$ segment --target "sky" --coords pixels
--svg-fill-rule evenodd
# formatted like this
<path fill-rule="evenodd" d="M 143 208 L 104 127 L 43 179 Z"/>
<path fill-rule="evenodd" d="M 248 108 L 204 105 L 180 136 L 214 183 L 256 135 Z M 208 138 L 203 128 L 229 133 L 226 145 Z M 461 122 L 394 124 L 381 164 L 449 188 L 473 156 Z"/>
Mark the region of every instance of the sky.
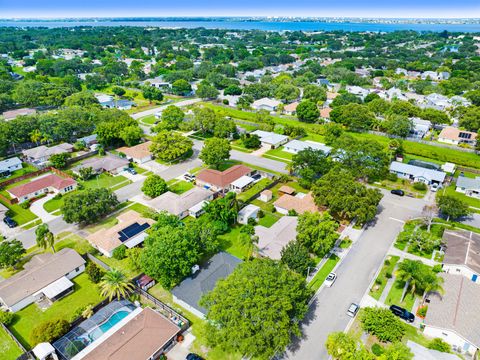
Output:
<path fill-rule="evenodd" d="M 221 0 L 144 0 L 140 1 L 124 0 L 24 0 L 17 1 L 6 0 L 0 0 L 0 18 L 32 18 L 89 17 L 112 17 L 125 16 L 129 17 L 206 16 L 260 16 L 359 17 L 422 18 L 480 18 L 480 0 L 294 0 L 239 0 L 235 1 Z"/>

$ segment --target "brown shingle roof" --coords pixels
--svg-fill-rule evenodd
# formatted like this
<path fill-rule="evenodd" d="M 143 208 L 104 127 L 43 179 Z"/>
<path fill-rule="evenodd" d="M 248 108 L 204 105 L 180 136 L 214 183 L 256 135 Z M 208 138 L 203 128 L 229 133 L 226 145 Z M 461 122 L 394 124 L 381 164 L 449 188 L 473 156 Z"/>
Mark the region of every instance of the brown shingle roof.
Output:
<path fill-rule="evenodd" d="M 202 170 L 197 176 L 197 180 L 199 180 L 205 183 L 210 184 L 222 188 L 226 187 L 236 180 L 243 176 L 248 174 L 252 171 L 249 167 L 242 165 L 235 165 L 226 170 L 221 172 L 217 170 L 209 169 Z"/>
<path fill-rule="evenodd" d="M 297 107 L 299 104 L 298 102 L 294 102 L 284 106 L 284 111 L 291 112 L 295 112 L 297 108 Z"/>
<path fill-rule="evenodd" d="M 122 147 L 117 149 L 117 151 L 123 153 L 129 157 L 136 159 L 142 159 L 147 157 L 151 155 L 150 147 L 152 143 L 151 141 L 149 141 L 130 147 Z"/>
<path fill-rule="evenodd" d="M 448 126 L 443 129 L 439 135 L 439 138 L 443 138 L 455 141 L 465 140 L 466 139 L 459 136 L 461 132 L 462 133 L 470 134 L 471 136 L 470 140 L 474 141 L 477 137 L 477 133 L 461 130 L 457 128 L 449 126 Z"/>
<path fill-rule="evenodd" d="M 286 185 L 282 185 L 279 189 L 278 191 L 282 193 L 291 195 L 295 193 L 295 189 L 291 187 Z"/>
<path fill-rule="evenodd" d="M 63 178 L 55 174 L 48 175 L 10 189 L 7 189 L 9 193 L 18 198 L 31 194 L 49 187 L 52 187 L 59 191 L 69 186 L 78 184 L 71 178 Z"/>
<path fill-rule="evenodd" d="M 131 360 L 136 359 L 141 360 L 148 359 L 161 349 L 173 338 L 180 332 L 180 328 L 171 322 L 162 315 L 148 307 L 143 309 L 140 313 L 129 321 L 86 355 L 83 360 Z"/>
<path fill-rule="evenodd" d="M 274 206 L 279 207 L 286 210 L 295 210 L 298 214 L 302 214 L 305 212 L 318 212 L 318 208 L 315 204 L 311 193 L 304 195 L 303 198 L 286 194 L 282 196 L 274 202 Z"/>

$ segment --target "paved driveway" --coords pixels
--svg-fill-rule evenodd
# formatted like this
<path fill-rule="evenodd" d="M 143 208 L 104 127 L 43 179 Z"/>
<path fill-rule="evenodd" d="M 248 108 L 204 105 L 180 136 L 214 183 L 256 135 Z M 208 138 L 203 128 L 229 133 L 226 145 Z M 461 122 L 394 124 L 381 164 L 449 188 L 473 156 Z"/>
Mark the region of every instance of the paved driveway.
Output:
<path fill-rule="evenodd" d="M 47 212 L 43 207 L 44 204 L 55 196 L 55 194 L 48 194 L 48 195 L 40 199 L 33 202 L 30 207 L 30 210 L 42 220 L 42 222 L 48 222 L 56 218 L 58 216 L 55 216 Z"/>
<path fill-rule="evenodd" d="M 332 332 L 345 330 L 351 318 L 346 315 L 346 311 L 351 302 L 360 303 L 372 280 L 377 270 L 382 263 L 389 248 L 400 231 L 403 225 L 402 221 L 419 216 L 424 203 L 422 200 L 407 198 L 394 198 L 391 194 L 386 194 L 379 207 L 379 212 L 376 222 L 365 230 L 358 240 L 353 244 L 351 249 L 339 266 L 336 271 L 338 278 L 333 287 L 323 289 L 317 295 L 302 327 L 303 339 L 294 341 L 289 350 L 284 356 L 285 359 L 306 360 L 325 360 L 329 358 L 324 345 L 328 335 Z"/>

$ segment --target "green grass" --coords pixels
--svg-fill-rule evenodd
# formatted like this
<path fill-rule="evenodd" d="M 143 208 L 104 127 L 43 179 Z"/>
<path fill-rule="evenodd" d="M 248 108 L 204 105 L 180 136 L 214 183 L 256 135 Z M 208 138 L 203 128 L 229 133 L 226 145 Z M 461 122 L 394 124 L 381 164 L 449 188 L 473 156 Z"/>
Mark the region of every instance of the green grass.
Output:
<path fill-rule="evenodd" d="M 341 247 L 339 248 L 345 249 L 349 248 L 351 245 L 352 244 L 352 240 L 351 240 L 347 238 L 342 240 L 339 246 Z"/>
<path fill-rule="evenodd" d="M 317 291 L 324 282 L 329 273 L 331 272 L 338 262 L 339 262 L 340 258 L 334 254 L 332 254 L 327 260 L 322 267 L 317 273 L 312 280 L 308 285 L 312 290 Z"/>
<path fill-rule="evenodd" d="M 16 360 L 22 353 L 22 351 L 18 346 L 11 338 L 3 328 L 0 328 L 0 350 L 1 356 L 3 360 Z"/>
<path fill-rule="evenodd" d="M 193 188 L 195 186 L 190 182 L 188 182 L 183 180 L 179 180 L 173 179 L 176 181 L 172 181 L 169 185 L 169 190 L 174 193 L 179 194 L 181 194 Z"/>
<path fill-rule="evenodd" d="M 283 152 L 284 147 L 282 145 L 281 147 L 274 149 L 272 149 L 266 152 L 265 155 L 269 155 L 274 159 L 280 160 L 278 158 L 285 160 L 289 163 L 292 159 L 294 154 L 284 151 Z"/>
<path fill-rule="evenodd" d="M 267 228 L 269 228 L 279 220 L 281 216 L 276 215 L 268 212 L 266 212 L 263 217 L 259 219 L 258 224 Z"/>
<path fill-rule="evenodd" d="M 133 203 L 133 204 L 123 211 L 122 212 L 133 210 L 137 212 L 142 215 L 146 215 L 152 212 L 152 209 L 147 206 L 144 205 L 139 203 Z"/>
<path fill-rule="evenodd" d="M 141 167 L 134 163 L 130 164 L 137 173 L 138 174 L 144 174 L 148 172 L 149 171 Z"/>
<path fill-rule="evenodd" d="M 410 340 L 425 347 L 428 347 L 428 345 L 432 339 L 429 338 L 424 335 L 423 334 L 419 329 L 411 325 L 407 324 L 405 324 L 406 330 L 406 332 L 403 338 L 402 337 L 402 342 L 406 343 L 408 339 L 409 340 Z"/>
<path fill-rule="evenodd" d="M 384 263 L 377 278 L 382 281 L 379 285 L 376 281 L 373 286 L 370 290 L 370 295 L 377 300 L 379 300 L 384 290 L 388 280 L 386 276 L 387 273 L 393 274 L 393 269 L 394 271 L 395 266 L 399 259 L 399 256 L 392 256 L 388 257 L 389 263 L 388 265 Z"/>
<path fill-rule="evenodd" d="M 245 234 L 241 233 L 242 226 L 237 225 L 237 226 L 231 228 L 229 232 L 225 234 L 218 236 L 220 243 L 221 250 L 225 251 L 237 257 L 242 260 L 248 257 L 250 252 L 250 248 L 249 244 L 245 241 Z"/>
<path fill-rule="evenodd" d="M 9 177 L 4 178 L 0 179 L 3 180 L 1 181 L 14 179 L 24 175 L 27 174 L 37 171 L 37 170 L 39 170 L 32 165 L 27 163 L 22 163 L 22 169 L 17 170 L 12 173 Z M 1 187 L 1 183 L 0 181 L 0 185 Z"/>
<path fill-rule="evenodd" d="M 86 273 L 82 273 L 71 281 L 75 284 L 74 292 L 59 300 L 53 303 L 51 307 L 43 311 L 38 308 L 36 304 L 32 304 L 16 313 L 17 318 L 13 324 L 9 328 L 18 340 L 28 349 L 32 348 L 35 344 L 31 343 L 30 338 L 33 329 L 43 322 L 55 319 L 63 319 L 70 321 L 78 309 L 90 304 L 96 304 L 102 300 L 97 286 L 90 281 Z"/>
<path fill-rule="evenodd" d="M 125 177 L 120 175 L 114 176 L 104 173 L 103 173 L 95 177 L 86 181 L 82 182 L 83 186 L 87 189 L 100 188 L 108 188 L 116 186 L 123 182 L 127 185 L 127 179 L 129 184 L 131 182 Z"/>
<path fill-rule="evenodd" d="M 60 240 L 57 241 L 54 246 L 57 252 L 64 248 L 71 248 L 78 252 L 79 254 L 83 255 L 89 253 L 94 253 L 95 250 L 90 244 L 87 240 L 74 233 L 70 233 L 72 234 L 66 236 Z"/>
<path fill-rule="evenodd" d="M 238 199 L 243 201 L 247 200 L 252 196 L 259 192 L 263 191 L 268 185 L 272 183 L 272 180 L 271 180 L 267 178 L 263 178 L 260 180 L 252 186 L 237 196 Z"/>
<path fill-rule="evenodd" d="M 55 198 L 55 197 L 51 199 L 44 203 L 43 207 L 44 209 L 45 210 L 50 213 L 54 212 L 60 209 L 63 204 L 64 200 L 64 197 L 70 195 L 70 194 L 59 197 Z"/>
<path fill-rule="evenodd" d="M 10 210 L 12 219 L 18 223 L 18 225 L 22 225 L 33 220 L 37 219 L 37 216 L 32 212 L 28 209 L 24 209 L 18 204 L 10 204 L 1 200 L 0 201 L 0 202 Z"/>
<path fill-rule="evenodd" d="M 445 188 L 445 195 L 449 195 L 458 199 L 466 203 L 471 207 L 478 209 L 480 209 L 480 199 L 476 199 L 472 197 L 467 196 L 464 194 L 456 191 L 456 186 L 457 185 L 453 184 Z M 443 195 L 443 189 L 438 192 L 439 195 Z"/>
<path fill-rule="evenodd" d="M 132 268 L 129 258 L 127 257 L 121 260 L 114 259 L 113 257 L 111 258 L 101 255 L 95 255 L 96 259 L 97 258 L 109 266 L 109 267 L 120 270 L 129 278 L 133 278 L 141 273 L 142 272 Z"/>
<path fill-rule="evenodd" d="M 400 280 L 395 280 L 395 281 L 390 291 L 387 296 L 385 303 L 387 305 L 392 305 L 394 304 L 402 307 L 410 311 L 411 311 L 415 301 L 415 296 L 412 295 L 411 292 L 407 292 L 403 301 L 401 301 L 401 298 L 405 284 L 406 283 Z"/>
<path fill-rule="evenodd" d="M 22 229 L 27 230 L 32 228 L 38 225 L 42 224 L 42 220 L 40 219 L 38 219 L 31 222 L 30 222 L 23 226 L 21 226 Z"/>
<path fill-rule="evenodd" d="M 160 120 L 153 115 L 148 115 L 148 116 L 140 118 L 139 121 L 144 123 L 147 124 L 151 125 L 156 124 L 154 123 Z"/>

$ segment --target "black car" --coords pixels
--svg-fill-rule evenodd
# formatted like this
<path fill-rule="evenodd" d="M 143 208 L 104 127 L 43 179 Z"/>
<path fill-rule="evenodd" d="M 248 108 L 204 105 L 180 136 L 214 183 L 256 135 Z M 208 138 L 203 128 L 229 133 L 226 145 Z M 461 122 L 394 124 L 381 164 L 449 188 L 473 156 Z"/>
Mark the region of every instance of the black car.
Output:
<path fill-rule="evenodd" d="M 203 360 L 199 355 L 192 353 L 191 353 L 187 355 L 186 360 Z"/>
<path fill-rule="evenodd" d="M 393 189 L 395 190 L 391 190 L 391 194 L 397 195 L 400 196 L 404 196 L 405 194 L 403 190 L 397 189 Z"/>
<path fill-rule="evenodd" d="M 402 319 L 411 323 L 415 322 L 415 318 L 414 314 L 408 311 L 407 310 L 396 305 L 391 305 L 390 307 L 390 311 Z"/>
<path fill-rule="evenodd" d="M 3 222 L 4 220 L 4 222 L 9 228 L 13 228 L 17 226 L 17 223 L 11 218 L 7 216 L 5 216 Z"/>

